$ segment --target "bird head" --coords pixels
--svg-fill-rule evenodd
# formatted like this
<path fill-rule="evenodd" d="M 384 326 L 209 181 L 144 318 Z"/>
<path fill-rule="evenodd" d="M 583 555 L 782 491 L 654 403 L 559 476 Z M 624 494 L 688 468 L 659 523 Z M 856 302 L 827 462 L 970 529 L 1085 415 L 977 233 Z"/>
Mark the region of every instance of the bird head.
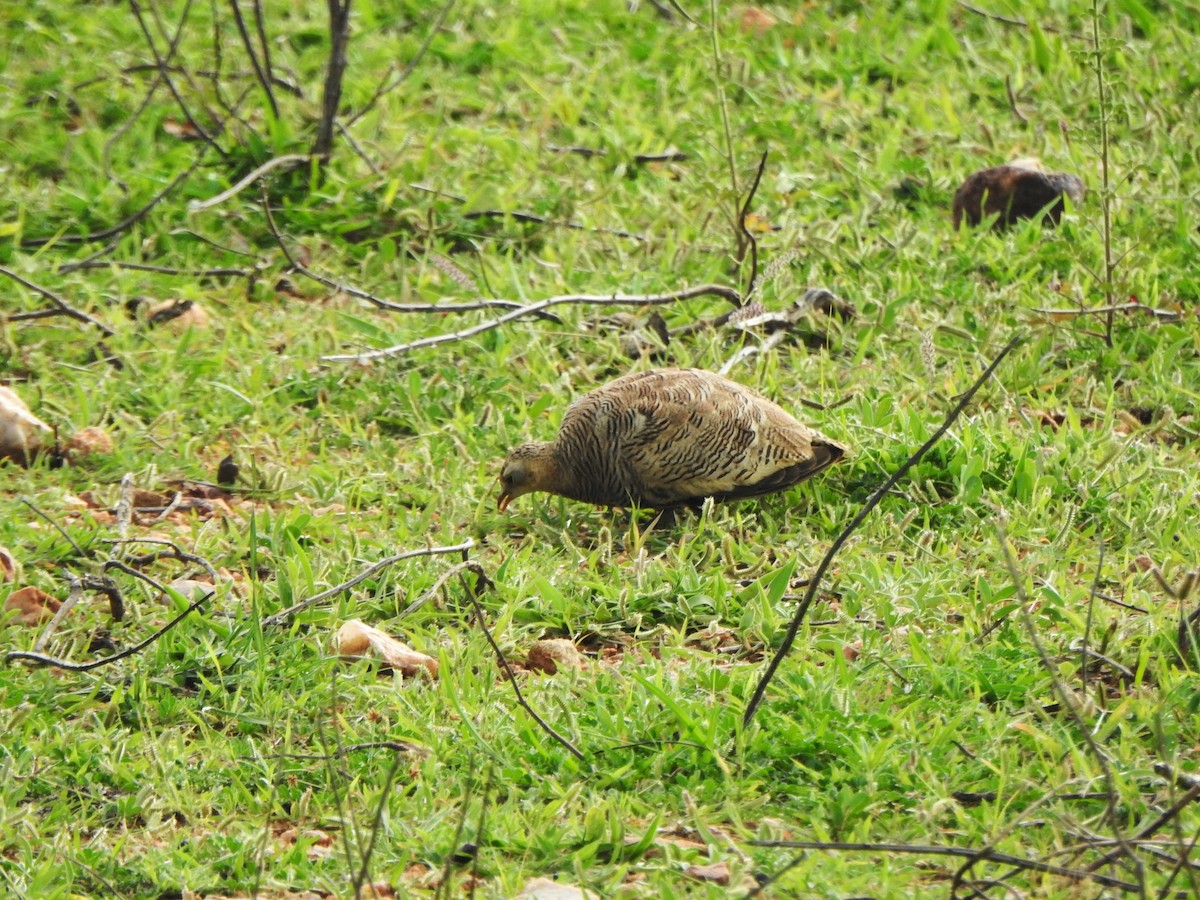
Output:
<path fill-rule="evenodd" d="M 502 488 L 497 500 L 498 511 L 504 512 L 511 501 L 518 497 L 531 492 L 549 490 L 553 489 L 555 467 L 550 443 L 527 443 L 514 448 L 506 457 L 502 467 L 499 479 Z"/>

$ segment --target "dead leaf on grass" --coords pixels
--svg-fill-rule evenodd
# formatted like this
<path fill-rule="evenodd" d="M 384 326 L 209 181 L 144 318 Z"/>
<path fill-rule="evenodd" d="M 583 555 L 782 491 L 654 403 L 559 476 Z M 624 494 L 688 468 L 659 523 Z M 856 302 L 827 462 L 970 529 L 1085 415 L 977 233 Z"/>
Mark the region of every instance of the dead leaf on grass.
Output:
<path fill-rule="evenodd" d="M 16 611 L 21 624 L 28 626 L 35 626 L 44 621 L 48 621 L 61 606 L 61 602 L 55 597 L 34 586 L 27 586 L 11 593 L 5 601 L 5 610 Z"/>
<path fill-rule="evenodd" d="M 573 885 L 564 884 L 545 878 L 535 878 L 526 883 L 518 896 L 522 900 L 586 900 L 595 896 L 590 892 Z"/>
<path fill-rule="evenodd" d="M 315 829 L 303 829 L 294 827 L 286 830 L 278 836 L 281 843 L 289 846 L 297 844 L 303 839 L 306 843 L 305 852 L 308 859 L 314 861 L 331 857 L 334 852 L 334 844 L 333 837 L 328 833 Z"/>
<path fill-rule="evenodd" d="M 112 438 L 104 429 L 94 426 L 88 426 L 81 429 L 70 438 L 63 449 L 63 454 L 70 462 L 80 462 L 94 456 L 113 453 L 114 443 Z"/>
<path fill-rule="evenodd" d="M 722 861 L 703 865 L 691 865 L 685 871 L 685 875 L 691 878 L 724 886 L 730 883 L 731 877 L 727 862 Z"/>
<path fill-rule="evenodd" d="M 578 670 L 585 668 L 585 660 L 572 640 L 565 639 L 546 639 L 535 642 L 527 652 L 526 665 L 530 669 L 553 675 L 557 673 L 560 667 L 569 669 Z"/>
<path fill-rule="evenodd" d="M 163 131 L 170 136 L 185 141 L 195 141 L 203 139 L 203 134 L 192 121 L 182 121 L 168 116 L 162 123 Z"/>
<path fill-rule="evenodd" d="M 438 660 L 416 651 L 382 631 L 356 619 L 345 622 L 338 631 L 333 642 L 334 652 L 345 658 L 363 658 L 373 653 L 388 666 L 407 677 L 413 677 L 423 672 L 436 679 L 438 672 Z"/>
<path fill-rule="evenodd" d="M 743 33 L 752 33 L 757 36 L 761 36 L 778 24 L 776 18 L 761 8 L 755 7 L 747 7 L 742 12 L 740 19 L 740 28 Z"/>

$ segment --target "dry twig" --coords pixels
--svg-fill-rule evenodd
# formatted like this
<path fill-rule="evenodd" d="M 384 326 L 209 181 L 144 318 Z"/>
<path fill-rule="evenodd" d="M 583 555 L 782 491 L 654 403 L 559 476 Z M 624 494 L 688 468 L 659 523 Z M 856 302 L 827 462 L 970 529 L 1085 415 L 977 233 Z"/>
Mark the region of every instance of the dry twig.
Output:
<path fill-rule="evenodd" d="M 350 579 L 344 582 L 303 600 L 289 608 L 263 619 L 263 628 L 284 624 L 294 615 L 338 594 L 350 589 L 396 563 L 410 558 L 466 552 L 475 546 L 473 539 L 468 539 L 457 545 L 424 548 L 402 552 L 382 559 L 371 565 Z"/>
<path fill-rule="evenodd" d="M 96 318 L 72 306 L 64 299 L 48 289 L 30 281 L 4 267 L 0 267 L 0 275 L 6 276 L 27 288 L 51 300 L 55 305 L 55 309 L 42 311 L 38 313 L 20 313 L 3 315 L 0 319 L 7 321 L 18 321 L 35 318 L 43 318 L 60 314 L 97 327 L 108 337 L 115 333 L 111 328 Z"/>
<path fill-rule="evenodd" d="M 934 434 L 919 448 L 874 492 L 851 522 L 840 533 L 822 559 L 811 579 L 807 590 L 795 613 L 783 640 L 757 685 L 743 717 L 743 725 L 748 726 L 762 701 L 769 683 L 793 644 L 806 614 L 816 595 L 824 575 L 838 552 L 867 516 L 899 481 L 950 428 L 1003 360 L 1021 341 L 1021 336 L 1016 336 L 1009 341 L 970 388 L 965 392 Z"/>
<path fill-rule="evenodd" d="M 561 295 L 516 308 L 494 319 L 457 331 L 420 339 L 403 344 L 357 354 L 330 355 L 321 358 L 327 361 L 359 362 L 406 353 L 416 349 L 461 341 L 524 317 L 537 315 L 552 307 L 564 305 L 619 306 L 643 306 L 664 305 L 701 296 L 719 296 L 736 306 L 740 305 L 741 297 L 735 289 L 721 285 L 707 284 L 660 294 L 636 295 L 613 294 L 609 295 Z"/>

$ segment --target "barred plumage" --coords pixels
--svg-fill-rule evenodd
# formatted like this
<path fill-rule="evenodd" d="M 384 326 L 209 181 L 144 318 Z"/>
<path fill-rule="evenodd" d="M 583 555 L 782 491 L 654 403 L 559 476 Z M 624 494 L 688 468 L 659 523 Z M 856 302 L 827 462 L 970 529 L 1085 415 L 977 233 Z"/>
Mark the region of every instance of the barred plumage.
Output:
<path fill-rule="evenodd" d="M 526 493 L 542 490 L 596 505 L 665 508 L 700 504 L 707 496 L 721 501 L 754 497 L 782 490 L 818 473 L 844 456 L 847 448 L 797 421 L 780 407 L 749 388 L 702 369 L 655 369 L 621 377 L 579 398 L 566 410 L 556 440 L 524 444 L 509 452 L 502 469 L 499 508 L 503 511 L 511 500 Z"/>

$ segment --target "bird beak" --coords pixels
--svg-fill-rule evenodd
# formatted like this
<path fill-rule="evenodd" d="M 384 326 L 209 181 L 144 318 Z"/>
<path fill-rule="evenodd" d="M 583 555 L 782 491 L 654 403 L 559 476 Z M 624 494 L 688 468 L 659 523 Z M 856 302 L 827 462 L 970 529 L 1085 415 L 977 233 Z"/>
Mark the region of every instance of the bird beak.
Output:
<path fill-rule="evenodd" d="M 504 512 L 513 498 L 511 495 L 506 492 L 502 492 L 497 499 L 497 508 L 500 513 Z"/>

